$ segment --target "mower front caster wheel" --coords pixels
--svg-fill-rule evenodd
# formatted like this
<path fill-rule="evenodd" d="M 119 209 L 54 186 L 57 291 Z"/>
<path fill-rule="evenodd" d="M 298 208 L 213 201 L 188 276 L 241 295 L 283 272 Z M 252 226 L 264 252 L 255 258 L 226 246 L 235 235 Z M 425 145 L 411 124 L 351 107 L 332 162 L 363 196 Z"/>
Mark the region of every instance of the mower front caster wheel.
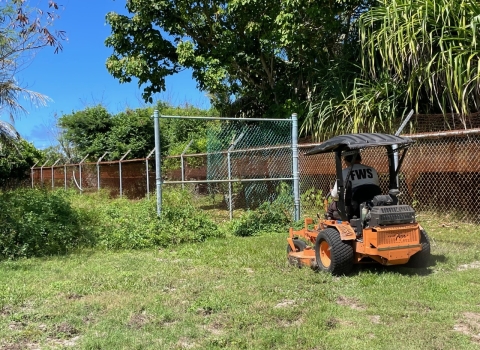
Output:
<path fill-rule="evenodd" d="M 293 239 L 293 243 L 295 248 L 295 252 L 300 252 L 304 250 L 307 246 L 307 245 L 304 241 L 297 239 Z M 288 254 L 293 251 L 292 250 L 289 244 L 287 246 L 287 254 Z"/>

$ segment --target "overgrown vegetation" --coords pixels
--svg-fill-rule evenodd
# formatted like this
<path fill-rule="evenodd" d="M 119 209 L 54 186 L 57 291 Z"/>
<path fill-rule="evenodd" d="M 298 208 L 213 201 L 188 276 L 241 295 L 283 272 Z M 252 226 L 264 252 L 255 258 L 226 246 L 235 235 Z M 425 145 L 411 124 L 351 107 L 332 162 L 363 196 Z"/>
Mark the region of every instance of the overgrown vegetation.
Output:
<path fill-rule="evenodd" d="M 201 242 L 211 237 L 222 237 L 226 234 L 202 211 L 198 211 L 193 205 L 188 193 L 175 191 L 165 192 L 161 220 L 156 216 L 155 200 L 142 200 L 134 202 L 123 199 L 110 200 L 106 194 L 79 195 L 73 192 L 34 190 L 21 190 L 0 193 L 0 259 L 64 254 L 77 248 L 94 247 L 106 249 L 137 249 L 169 246 L 187 242 Z"/>
<path fill-rule="evenodd" d="M 162 214 L 159 220 L 157 216 L 155 199 L 134 202 L 124 199 L 111 200 L 105 196 L 94 196 L 87 198 L 75 197 L 74 207 L 88 208 L 95 213 L 95 219 L 99 226 L 92 228 L 96 234 L 98 247 L 108 249 L 137 249 L 169 246 L 187 242 L 200 242 L 212 237 L 223 237 L 224 233 L 219 228 L 208 216 L 206 212 L 200 211 L 192 205 L 190 196 L 186 191 L 163 191 Z"/>
<path fill-rule="evenodd" d="M 73 191 L 19 190 L 5 192 L 0 194 L 0 220 L 5 223 L 0 229 L 0 259 L 64 254 L 78 248 L 93 247 L 110 250 L 127 249 L 139 249 L 174 246 L 183 243 L 202 242 L 209 238 L 220 238 L 230 234 L 238 236 L 255 236 L 270 232 L 285 232 L 292 223 L 292 204 L 291 187 L 284 185 L 279 187 L 276 199 L 272 202 L 265 202 L 256 209 L 248 211 L 231 222 L 215 221 L 208 211 L 199 210 L 190 192 L 171 188 L 164 189 L 161 218 L 157 217 L 155 198 L 134 201 L 123 199 L 111 199 L 106 191 L 81 195 Z"/>
<path fill-rule="evenodd" d="M 74 210 L 61 192 L 48 192 L 44 190 L 19 190 L 0 193 L 0 258 L 12 258 L 64 254 L 78 247 L 93 244 L 94 238 L 88 229 L 89 217 L 82 211 Z"/>
<path fill-rule="evenodd" d="M 267 201 L 262 203 L 257 209 L 245 212 L 240 218 L 233 220 L 230 224 L 230 229 L 233 235 L 246 237 L 249 236 L 254 236 L 270 232 L 281 232 L 287 230 L 289 225 L 292 224 L 292 214 L 293 201 L 291 193 L 291 187 L 283 182 L 277 189 L 277 197 L 271 202 Z"/>

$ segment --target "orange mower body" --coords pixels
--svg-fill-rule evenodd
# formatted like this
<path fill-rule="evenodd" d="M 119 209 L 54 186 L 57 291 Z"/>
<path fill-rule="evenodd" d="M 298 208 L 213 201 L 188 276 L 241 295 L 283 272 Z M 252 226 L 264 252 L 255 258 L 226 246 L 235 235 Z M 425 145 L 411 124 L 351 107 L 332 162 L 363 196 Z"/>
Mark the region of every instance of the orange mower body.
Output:
<path fill-rule="evenodd" d="M 304 228 L 300 230 L 295 230 L 291 228 L 287 239 L 288 245 L 287 249 L 289 262 L 293 265 L 300 266 L 307 266 L 315 269 L 320 268 L 336 274 L 347 273 L 351 267 L 347 265 L 376 262 L 385 265 L 401 265 L 408 264 L 411 258 L 417 253 L 421 253 L 424 248 L 421 241 L 424 232 L 418 223 L 402 224 L 380 227 L 367 228 L 363 230 L 363 236 L 360 240 L 349 223 L 335 220 L 320 220 L 314 227 L 312 218 L 306 218 Z M 337 250 L 351 261 L 344 262 L 336 260 L 332 255 L 332 249 Z M 327 240 L 336 234 L 338 238 L 335 243 Z M 326 239 L 318 239 L 319 234 L 324 234 Z M 339 247 L 335 246 L 337 242 L 341 242 Z M 340 263 L 346 266 L 338 266 Z"/>

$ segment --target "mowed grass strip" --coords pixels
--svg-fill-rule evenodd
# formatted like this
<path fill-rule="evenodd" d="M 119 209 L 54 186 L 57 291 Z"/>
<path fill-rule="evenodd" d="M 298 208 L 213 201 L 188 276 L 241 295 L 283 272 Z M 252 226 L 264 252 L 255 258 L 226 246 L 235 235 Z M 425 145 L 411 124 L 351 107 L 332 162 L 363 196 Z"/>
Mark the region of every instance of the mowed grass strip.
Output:
<path fill-rule="evenodd" d="M 338 277 L 289 266 L 286 257 L 286 231 L 256 237 L 215 239 L 202 243 L 181 245 L 170 249 L 110 252 L 97 250 L 86 251 L 61 257 L 0 262 L 0 349 L 44 349 L 63 348 L 86 349 L 373 349 L 477 349 L 480 345 L 480 230 L 474 225 L 450 223 L 437 219 L 419 216 L 432 238 L 432 266 L 426 269 L 413 269 L 372 265 L 356 267 L 350 276 Z"/>

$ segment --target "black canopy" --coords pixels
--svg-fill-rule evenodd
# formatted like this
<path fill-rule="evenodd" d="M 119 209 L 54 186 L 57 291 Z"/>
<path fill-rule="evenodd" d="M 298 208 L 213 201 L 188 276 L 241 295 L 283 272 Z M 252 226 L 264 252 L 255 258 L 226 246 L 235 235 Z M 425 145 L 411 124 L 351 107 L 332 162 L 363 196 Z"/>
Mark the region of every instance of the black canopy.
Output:
<path fill-rule="evenodd" d="M 398 145 L 399 148 L 413 143 L 414 141 L 409 138 L 387 134 L 375 133 L 359 133 L 357 134 L 350 134 L 337 136 L 330 139 L 315 147 L 306 153 L 306 155 L 311 155 L 321 153 L 333 152 L 337 150 L 350 150 L 361 149 L 369 147 L 373 147 L 393 145 Z"/>

